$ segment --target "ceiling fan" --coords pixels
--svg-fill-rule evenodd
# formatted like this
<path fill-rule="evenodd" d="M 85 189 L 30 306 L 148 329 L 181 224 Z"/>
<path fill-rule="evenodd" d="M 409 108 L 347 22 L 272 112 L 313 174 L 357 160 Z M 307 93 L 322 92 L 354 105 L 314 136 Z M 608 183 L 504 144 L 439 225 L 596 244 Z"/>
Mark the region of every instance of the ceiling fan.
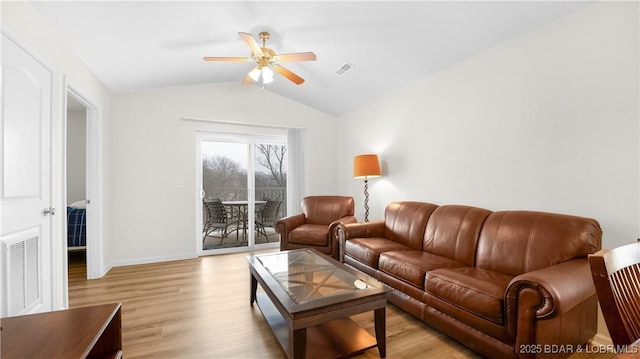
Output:
<path fill-rule="evenodd" d="M 262 42 L 262 47 L 260 47 L 252 35 L 244 32 L 238 32 L 239 35 L 249 47 L 251 51 L 251 57 L 203 57 L 204 61 L 252 62 L 257 64 L 247 75 L 242 83 L 245 84 L 250 84 L 262 78 L 263 85 L 273 81 L 273 73 L 276 72 L 298 85 L 303 83 L 304 79 L 279 64 L 282 62 L 311 61 L 316 61 L 316 55 L 312 52 L 291 53 L 285 54 L 278 54 L 274 51 L 266 47 L 266 43 L 270 38 L 269 32 L 260 32 L 259 37 Z"/>

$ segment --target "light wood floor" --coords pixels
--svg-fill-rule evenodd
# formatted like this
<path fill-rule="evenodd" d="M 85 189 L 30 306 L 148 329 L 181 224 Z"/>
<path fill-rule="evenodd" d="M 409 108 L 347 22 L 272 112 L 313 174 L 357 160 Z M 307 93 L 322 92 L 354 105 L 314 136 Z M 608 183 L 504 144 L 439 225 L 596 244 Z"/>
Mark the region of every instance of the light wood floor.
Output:
<path fill-rule="evenodd" d="M 71 308 L 115 302 L 122 302 L 123 349 L 125 358 L 286 358 L 275 337 L 266 323 L 258 307 L 249 305 L 249 276 L 245 254 L 236 254 L 202 257 L 197 259 L 113 268 L 104 278 L 88 281 L 82 259 L 76 260 L 77 254 L 70 259 L 69 276 L 69 299 Z M 477 354 L 389 303 L 387 310 L 387 358 L 393 359 L 438 358 L 480 358 Z M 364 313 L 351 317 L 373 335 L 373 313 Z M 378 351 L 374 347 L 355 358 L 378 358 Z M 608 358 L 612 355 L 592 355 L 579 358 Z"/>

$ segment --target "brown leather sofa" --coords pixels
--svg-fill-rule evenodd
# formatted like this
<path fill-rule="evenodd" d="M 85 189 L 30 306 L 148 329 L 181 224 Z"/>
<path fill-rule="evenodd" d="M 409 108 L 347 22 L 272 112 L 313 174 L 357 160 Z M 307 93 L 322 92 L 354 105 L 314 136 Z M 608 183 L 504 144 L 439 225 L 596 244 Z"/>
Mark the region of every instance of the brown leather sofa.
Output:
<path fill-rule="evenodd" d="M 281 236 L 280 246 L 282 251 L 301 248 L 314 248 L 337 259 L 338 253 L 335 237 L 335 229 L 339 223 L 357 222 L 354 216 L 354 198 L 344 196 L 308 196 L 303 199 L 301 205 L 302 213 L 280 219 L 275 222 L 275 229 Z"/>
<path fill-rule="evenodd" d="M 341 260 L 394 288 L 388 296 L 389 301 L 483 355 L 492 358 L 567 357 L 596 335 L 597 301 L 587 257 L 601 248 L 602 232 L 598 222 L 592 219 L 566 215 L 531 211 L 509 211 L 493 212 L 486 209 L 457 205 L 438 205 L 419 202 L 398 202 L 387 205 L 384 221 L 343 224 L 337 227 Z"/>

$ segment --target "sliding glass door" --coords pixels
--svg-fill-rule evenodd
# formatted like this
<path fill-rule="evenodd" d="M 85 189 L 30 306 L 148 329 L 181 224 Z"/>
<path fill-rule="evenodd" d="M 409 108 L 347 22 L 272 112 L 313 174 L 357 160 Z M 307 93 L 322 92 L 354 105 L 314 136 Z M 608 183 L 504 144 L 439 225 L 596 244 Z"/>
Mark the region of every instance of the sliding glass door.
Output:
<path fill-rule="evenodd" d="M 248 191 L 249 154 L 247 144 L 239 143 L 202 140 L 202 153 L 203 239 L 203 250 L 239 247 L 245 247 L 249 245 L 247 229 L 249 200 Z"/>
<path fill-rule="evenodd" d="M 270 143 L 262 141 L 254 144 L 253 148 L 254 152 L 254 179 L 256 206 L 256 243 L 279 243 L 279 234 L 275 232 L 274 223 L 278 218 L 284 217 L 286 213 L 287 193 L 287 166 L 287 146 L 281 143 Z"/>
<path fill-rule="evenodd" d="M 200 200 L 197 207 L 202 219 L 197 225 L 202 232 L 201 243 L 202 253 L 221 253 L 242 251 L 262 247 L 279 247 L 279 237 L 274 228 L 275 221 L 286 213 L 286 147 L 284 138 L 210 134 L 203 134 L 198 135 L 199 167 Z"/>

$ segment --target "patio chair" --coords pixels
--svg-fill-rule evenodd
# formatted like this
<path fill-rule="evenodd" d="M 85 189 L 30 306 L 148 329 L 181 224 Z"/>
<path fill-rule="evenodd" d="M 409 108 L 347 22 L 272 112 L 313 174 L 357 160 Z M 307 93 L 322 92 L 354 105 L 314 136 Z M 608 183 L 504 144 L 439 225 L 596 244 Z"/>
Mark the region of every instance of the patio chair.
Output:
<path fill-rule="evenodd" d="M 207 236 L 211 236 L 216 231 L 221 231 L 220 240 L 221 245 L 225 237 L 228 237 L 229 233 L 236 231 L 236 241 L 238 238 L 237 227 L 239 222 L 237 218 L 232 218 L 227 212 L 220 199 L 215 199 L 211 201 L 203 201 L 203 207 L 205 208 L 206 212 L 205 222 L 203 228 L 203 244 Z M 235 226 L 235 229 L 230 231 L 229 228 Z"/>
<path fill-rule="evenodd" d="M 255 228 L 259 235 L 263 235 L 269 243 L 269 238 L 266 232 L 266 227 L 275 227 L 275 222 L 277 219 L 278 212 L 282 202 L 281 200 L 275 200 L 267 199 L 265 204 L 262 207 L 258 213 L 256 213 Z"/>

